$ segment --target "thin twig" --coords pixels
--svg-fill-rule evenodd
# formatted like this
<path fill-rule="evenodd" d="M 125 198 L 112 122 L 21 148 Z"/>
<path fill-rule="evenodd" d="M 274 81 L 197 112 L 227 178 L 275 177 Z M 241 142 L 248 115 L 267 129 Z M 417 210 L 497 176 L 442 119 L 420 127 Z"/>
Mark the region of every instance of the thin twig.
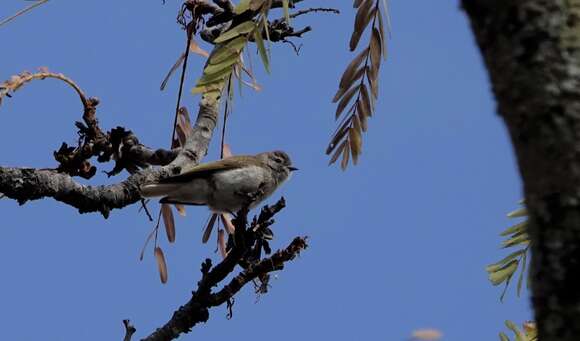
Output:
<path fill-rule="evenodd" d="M 294 13 L 290 14 L 290 18 L 295 18 L 301 15 L 307 14 L 313 12 L 329 12 L 337 14 L 340 14 L 340 11 L 336 9 L 332 8 L 310 8 L 308 9 L 300 10 Z"/>
<path fill-rule="evenodd" d="M 130 341 L 132 337 L 132 335 L 136 332 L 136 328 L 132 325 L 130 324 L 130 320 L 126 319 L 122 321 L 125 328 L 125 332 L 124 341 Z"/>
<path fill-rule="evenodd" d="M 75 82 L 71 79 L 61 73 L 55 73 L 47 71 L 41 71 L 36 73 L 22 72 L 21 74 L 12 76 L 10 80 L 0 83 L 0 104 L 3 96 L 10 96 L 10 92 L 13 92 L 17 90 L 26 83 L 30 82 L 34 80 L 42 80 L 46 78 L 51 78 L 60 80 L 64 82 L 70 86 L 76 91 L 79 96 L 84 107 L 86 108 L 89 106 L 89 102 L 85 94 Z"/>
<path fill-rule="evenodd" d="M 150 222 L 153 222 L 154 220 L 147 206 L 147 203 L 145 199 L 142 199 L 141 202 L 142 206 L 140 210 L 139 211 L 142 209 L 144 210 Z"/>
<path fill-rule="evenodd" d="M 19 16 L 24 14 L 29 11 L 49 1 L 47 0 L 40 0 L 19 11 L 15 14 L 11 16 L 0 21 L 0 26 L 1 26 L 13 20 Z"/>

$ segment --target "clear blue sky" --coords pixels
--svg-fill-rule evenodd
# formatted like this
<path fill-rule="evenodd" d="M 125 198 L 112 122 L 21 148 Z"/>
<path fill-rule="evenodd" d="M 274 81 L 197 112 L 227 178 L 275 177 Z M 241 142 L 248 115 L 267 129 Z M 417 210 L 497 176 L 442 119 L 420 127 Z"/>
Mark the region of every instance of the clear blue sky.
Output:
<path fill-rule="evenodd" d="M 506 318 L 519 323 L 531 317 L 527 294 L 518 300 L 511 289 L 503 305 L 499 301 L 500 290 L 488 283 L 484 267 L 502 256 L 498 233 L 511 223 L 504 214 L 516 207 L 522 191 L 506 130 L 496 113 L 487 76 L 464 14 L 456 1 L 391 1 L 393 32 L 389 45 L 389 59 L 381 71 L 381 93 L 376 114 L 370 121 L 359 166 L 342 172 L 336 167 L 328 167 L 324 149 L 334 125 L 332 98 L 344 67 L 353 56 L 346 50 L 354 15 L 350 1 L 308 1 L 303 3 L 313 6 L 335 5 L 344 12 L 340 15 L 314 15 L 296 20 L 295 25 L 312 25 L 314 31 L 306 35 L 298 58 L 287 44 L 274 46 L 271 76 L 256 66 L 258 79 L 265 89 L 258 94 L 247 88 L 236 100 L 227 138 L 235 153 L 253 153 L 274 149 L 286 149 L 300 170 L 272 199 L 285 195 L 289 207 L 277 216 L 275 248 L 286 245 L 295 235 L 310 235 L 310 248 L 277 276 L 270 293 L 257 300 L 250 287 L 237 296 L 233 320 L 227 320 L 225 307 L 212 310 L 209 323 L 199 326 L 180 340 L 223 340 L 241 336 L 255 340 L 404 340 L 414 329 L 430 327 L 442 330 L 446 340 L 496 340 Z M 140 338 L 166 322 L 176 307 L 187 301 L 199 278 L 200 261 L 209 256 L 217 259 L 215 244 L 201 245 L 202 226 L 208 215 L 206 208 L 190 208 L 187 217 L 177 220 L 177 242 L 170 246 L 162 239 L 170 274 L 168 285 L 160 284 L 151 249 L 142 263 L 137 257 L 151 226 L 137 205 L 113 213 L 107 221 L 97 214 L 79 215 L 74 209 L 51 200 L 38 201 L 19 207 L 15 201 L 0 200 L 3 281 L 0 287 L 0 326 L 5 340 L 121 340 L 123 335 L 121 319 L 131 318 Z M 180 2 L 142 1 L 52 1 L 0 29 L 2 44 L 0 79 L 6 79 L 18 72 L 44 66 L 72 77 L 89 95 L 101 98 L 98 117 L 106 130 L 120 125 L 133 129 L 146 145 L 168 147 L 178 79 L 174 78 L 166 92 L 159 92 L 159 83 L 184 47 L 184 34 L 174 21 Z M 75 142 L 74 120 L 80 120 L 81 106 L 75 94 L 58 81 L 46 80 L 26 86 L 0 107 L 0 165 L 54 167 L 52 152 L 63 142 Z M 203 59 L 192 55 L 186 88 L 190 90 L 200 73 Z M 0 12 L 2 18 L 30 3 L 24 1 L 4 0 Z M 183 103 L 196 109 L 198 99 L 186 92 Z M 90 183 L 107 183 L 121 180 L 125 175 L 115 178 L 95 177 Z M 207 159 L 217 159 L 217 138 Z"/>

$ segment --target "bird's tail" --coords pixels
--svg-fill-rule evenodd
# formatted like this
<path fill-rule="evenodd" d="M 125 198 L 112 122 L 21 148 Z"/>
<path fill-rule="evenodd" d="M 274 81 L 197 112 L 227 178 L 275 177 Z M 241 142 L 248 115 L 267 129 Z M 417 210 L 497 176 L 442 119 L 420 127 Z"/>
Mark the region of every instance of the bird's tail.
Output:
<path fill-rule="evenodd" d="M 146 198 L 153 197 L 167 196 L 179 188 L 179 184 L 149 184 L 141 187 L 141 195 Z"/>

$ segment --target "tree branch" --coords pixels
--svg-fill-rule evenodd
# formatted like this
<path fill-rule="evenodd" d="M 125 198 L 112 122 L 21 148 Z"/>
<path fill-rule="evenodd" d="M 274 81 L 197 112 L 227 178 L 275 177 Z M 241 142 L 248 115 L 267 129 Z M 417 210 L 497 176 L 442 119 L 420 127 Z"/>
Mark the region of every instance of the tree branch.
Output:
<path fill-rule="evenodd" d="M 188 333 L 197 323 L 206 322 L 209 318 L 209 308 L 218 306 L 231 300 L 238 291 L 246 284 L 271 272 L 283 269 L 285 263 L 296 258 L 307 246 L 306 237 L 297 237 L 284 249 L 278 251 L 268 258 L 252 261 L 246 269 L 237 275 L 217 293 L 212 294 L 211 289 L 216 286 L 234 271 L 236 265 L 253 253 L 253 245 L 250 240 L 259 238 L 252 227 L 266 224 L 285 204 L 283 198 L 276 204 L 270 207 L 266 206 L 263 208 L 259 218 L 255 219 L 248 228 L 247 216 L 248 212 L 247 208 L 240 210 L 233 222 L 235 228 L 233 247 L 221 263 L 212 268 L 211 259 L 206 259 L 201 268 L 202 278 L 198 283 L 197 290 L 193 292 L 190 300 L 173 313 L 173 317 L 164 325 L 141 341 L 167 341 L 175 339 L 182 333 Z"/>

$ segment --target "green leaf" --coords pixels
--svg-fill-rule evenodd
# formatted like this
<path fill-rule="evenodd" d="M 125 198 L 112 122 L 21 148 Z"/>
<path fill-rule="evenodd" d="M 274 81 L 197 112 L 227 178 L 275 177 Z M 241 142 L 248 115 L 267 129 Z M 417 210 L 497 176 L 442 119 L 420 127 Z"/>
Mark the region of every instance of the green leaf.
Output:
<path fill-rule="evenodd" d="M 494 272 L 500 269 L 506 264 L 515 259 L 521 256 L 524 256 L 526 252 L 526 249 L 521 249 L 510 254 L 501 260 L 497 262 L 486 267 L 486 270 L 489 274 L 489 272 Z"/>
<path fill-rule="evenodd" d="M 518 268 L 519 262 L 516 260 L 512 260 L 497 270 L 489 273 L 489 279 L 495 287 L 496 286 L 510 279 Z"/>
<path fill-rule="evenodd" d="M 520 223 L 512 226 L 500 233 L 501 236 L 506 236 L 517 233 L 524 232 L 526 231 L 528 222 L 526 221 L 524 221 Z"/>
<path fill-rule="evenodd" d="M 246 45 L 248 41 L 247 37 L 243 36 L 238 36 L 238 37 L 228 42 L 227 44 L 221 45 L 217 48 L 215 50 L 211 55 L 209 59 L 209 64 L 218 64 L 232 55 L 239 55 L 242 51 Z"/>
<path fill-rule="evenodd" d="M 234 9 L 234 13 L 238 15 L 248 10 L 249 10 L 251 0 L 240 0 L 240 2 Z"/>
<path fill-rule="evenodd" d="M 517 285 L 517 295 L 519 298 L 521 291 L 524 277 L 526 273 L 527 254 L 528 248 L 526 247 L 523 251 L 523 255 L 522 259 L 520 272 Z"/>
<path fill-rule="evenodd" d="M 205 75 L 198 81 L 196 85 L 198 86 L 205 85 L 218 82 L 223 81 L 231 74 L 232 70 L 231 68 L 228 68 L 224 69 L 219 72 L 209 75 Z"/>
<path fill-rule="evenodd" d="M 254 36 L 257 47 L 263 63 L 265 68 L 268 73 L 270 73 L 270 68 L 268 55 L 266 50 L 262 36 L 262 33 L 260 29 L 256 29 L 254 32 Z"/>
<path fill-rule="evenodd" d="M 528 215 L 527 210 L 525 207 L 511 212 L 506 215 L 510 218 L 523 217 Z"/>
<path fill-rule="evenodd" d="M 289 6 L 289 0 L 282 0 L 282 2 L 284 14 L 285 19 L 288 24 L 290 24 Z"/>
<path fill-rule="evenodd" d="M 250 20 L 240 24 L 229 30 L 223 33 L 217 38 L 214 41 L 214 43 L 221 43 L 239 36 L 243 34 L 246 34 L 252 31 L 256 28 L 256 26 L 254 22 Z"/>
<path fill-rule="evenodd" d="M 505 248 L 521 244 L 529 244 L 529 236 L 525 231 L 524 233 L 523 231 L 516 234 L 512 237 L 502 242 L 502 247 Z"/>
<path fill-rule="evenodd" d="M 209 78 L 210 76 L 219 72 L 227 68 L 231 70 L 233 65 L 239 62 L 239 56 L 235 54 L 233 54 L 226 59 L 221 62 L 217 64 L 211 64 L 206 66 L 204 70 L 204 76 L 206 76 L 206 74 Z"/>
<path fill-rule="evenodd" d="M 212 83 L 205 85 L 198 85 L 191 90 L 192 94 L 196 94 L 201 93 L 205 94 L 214 91 L 218 93 L 218 96 L 221 91 L 223 86 L 223 82 L 214 82 L 216 83 Z"/>
<path fill-rule="evenodd" d="M 512 322 L 508 320 L 506 320 L 505 323 L 508 328 L 513 331 L 516 337 L 515 341 L 527 341 L 527 338 L 523 332 Z"/>
<path fill-rule="evenodd" d="M 499 334 L 500 341 L 510 341 L 510 340 L 505 333 L 501 332 Z"/>

